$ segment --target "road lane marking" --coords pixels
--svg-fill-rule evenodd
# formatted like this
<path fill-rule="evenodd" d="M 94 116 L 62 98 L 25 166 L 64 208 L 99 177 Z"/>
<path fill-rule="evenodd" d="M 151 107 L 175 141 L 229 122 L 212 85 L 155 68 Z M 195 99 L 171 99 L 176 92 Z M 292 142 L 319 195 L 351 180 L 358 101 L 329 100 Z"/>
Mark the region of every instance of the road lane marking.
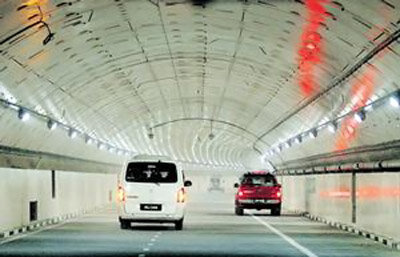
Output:
<path fill-rule="evenodd" d="M 282 232 L 272 226 L 268 223 L 250 213 L 251 217 L 252 217 L 260 223 L 262 224 L 275 234 L 279 236 L 286 241 L 291 245 L 304 254 L 309 257 L 319 257 L 307 248 L 301 245 L 296 241 Z"/>

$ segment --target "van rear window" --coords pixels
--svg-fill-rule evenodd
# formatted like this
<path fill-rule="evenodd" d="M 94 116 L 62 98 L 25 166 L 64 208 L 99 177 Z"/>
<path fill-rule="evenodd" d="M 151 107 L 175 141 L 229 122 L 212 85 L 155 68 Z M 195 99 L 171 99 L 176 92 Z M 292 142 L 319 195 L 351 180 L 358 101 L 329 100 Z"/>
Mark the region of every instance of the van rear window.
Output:
<path fill-rule="evenodd" d="M 174 163 L 150 162 L 134 162 L 128 164 L 126 175 L 126 181 L 129 182 L 154 183 L 173 183 L 177 182 L 177 169 Z"/>

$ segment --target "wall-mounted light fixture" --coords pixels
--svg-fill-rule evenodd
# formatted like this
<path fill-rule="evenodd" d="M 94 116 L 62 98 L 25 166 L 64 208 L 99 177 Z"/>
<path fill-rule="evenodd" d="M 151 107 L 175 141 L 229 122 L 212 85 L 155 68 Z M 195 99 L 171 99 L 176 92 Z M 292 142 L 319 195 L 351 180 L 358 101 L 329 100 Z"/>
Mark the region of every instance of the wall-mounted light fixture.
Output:
<path fill-rule="evenodd" d="M 0 98 L 0 106 L 16 112 L 18 118 L 22 121 L 26 121 L 33 117 L 37 118 L 37 120 L 44 121 L 46 125 L 49 130 L 55 130 L 58 126 L 63 128 L 67 131 L 69 138 L 74 138 L 83 133 L 77 129 L 53 118 L 39 111 L 22 106 L 18 104 L 11 99 L 4 99 Z M 134 152 L 116 147 L 117 146 L 109 145 L 113 148 L 112 153 L 118 153 L 118 150 L 123 155 L 130 156 L 134 154 Z M 95 138 L 88 136 L 90 135 L 85 134 L 86 136 L 84 137 L 85 143 L 90 144 L 97 142 Z M 104 147 L 100 147 L 103 151 L 105 144 Z"/>
<path fill-rule="evenodd" d="M 49 130 L 55 130 L 57 127 L 57 122 L 53 121 L 55 120 L 49 119 L 47 123 L 47 126 Z"/>
<path fill-rule="evenodd" d="M 400 106 L 400 90 L 397 91 L 391 96 L 389 101 L 390 101 L 391 106 L 396 107 L 394 108 L 399 108 Z"/>
<path fill-rule="evenodd" d="M 383 105 L 389 101 L 390 105 L 396 108 L 400 108 L 400 90 L 397 90 L 380 98 L 376 96 L 368 101 L 366 105 L 358 109 L 354 110 L 349 109 L 349 111 L 341 112 L 340 116 L 322 123 L 318 124 L 318 126 L 308 130 L 309 131 L 304 131 L 289 139 L 287 142 L 293 142 L 299 144 L 304 140 L 305 140 L 307 135 L 311 138 L 317 137 L 318 131 L 327 128 L 331 133 L 335 133 L 338 129 L 341 121 L 345 120 L 345 117 L 350 117 L 348 116 L 353 115 L 355 121 L 359 123 L 363 122 L 366 118 L 366 113 L 374 110 L 378 107 Z M 270 151 L 271 155 L 272 156 L 279 152 L 283 150 L 283 144 L 279 143 L 279 146 L 273 146 Z M 354 133 L 354 128 L 351 126 L 349 126 L 345 129 L 350 133 Z"/>
<path fill-rule="evenodd" d="M 70 128 L 68 132 L 68 136 L 72 139 L 76 138 L 77 134 L 77 131 L 75 129 L 71 128 Z"/>
<path fill-rule="evenodd" d="M 363 122 L 366 118 L 366 115 L 364 110 L 361 110 L 357 112 L 354 115 L 354 119 L 359 123 Z"/>
<path fill-rule="evenodd" d="M 23 121 L 25 121 L 29 120 L 30 116 L 30 114 L 26 109 L 20 108 L 19 107 L 18 114 L 18 118 Z"/>
<path fill-rule="evenodd" d="M 98 145 L 98 149 L 103 150 L 107 147 L 101 142 L 99 142 Z"/>
<path fill-rule="evenodd" d="M 312 138 L 316 138 L 318 136 L 318 132 L 317 129 L 314 129 L 309 132 L 309 136 Z"/>
<path fill-rule="evenodd" d="M 328 128 L 329 132 L 334 133 L 337 131 L 338 127 L 338 126 L 337 122 L 334 121 L 332 122 L 328 125 Z"/>
<path fill-rule="evenodd" d="M 91 145 L 94 141 L 90 136 L 86 136 L 85 139 L 85 143 L 89 145 Z"/>

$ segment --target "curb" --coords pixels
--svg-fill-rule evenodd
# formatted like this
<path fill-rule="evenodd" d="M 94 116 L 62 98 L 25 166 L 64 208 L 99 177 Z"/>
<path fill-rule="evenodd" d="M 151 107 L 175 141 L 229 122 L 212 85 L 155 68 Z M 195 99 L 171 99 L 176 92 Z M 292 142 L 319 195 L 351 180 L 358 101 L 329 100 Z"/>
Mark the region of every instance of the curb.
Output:
<path fill-rule="evenodd" d="M 392 238 L 380 235 L 378 235 L 372 232 L 360 229 L 353 225 L 350 225 L 338 222 L 328 220 L 324 218 L 304 212 L 296 212 L 298 213 L 302 216 L 314 221 L 320 222 L 328 225 L 335 228 L 352 233 L 357 235 L 362 236 L 368 239 L 374 240 L 376 242 L 380 243 L 393 249 L 400 250 L 400 241 L 397 241 Z"/>
<path fill-rule="evenodd" d="M 46 227 L 50 225 L 54 225 L 71 219 L 76 218 L 85 214 L 91 213 L 103 208 L 108 207 L 108 205 L 104 205 L 106 206 L 96 207 L 90 210 L 85 210 L 67 214 L 43 220 L 36 221 L 24 226 L 0 232 L 0 239 L 3 239 L 18 235 L 23 233 L 30 232 L 36 230 L 40 228 Z"/>
<path fill-rule="evenodd" d="M 16 235 L 31 231 L 36 230 L 40 228 L 55 224 L 57 224 L 63 221 L 65 221 L 78 216 L 82 213 L 83 215 L 83 211 L 79 213 L 73 213 L 64 215 L 57 217 L 39 221 L 37 221 L 21 227 L 6 231 L 0 232 L 0 239 L 8 238 L 12 236 L 16 236 Z"/>

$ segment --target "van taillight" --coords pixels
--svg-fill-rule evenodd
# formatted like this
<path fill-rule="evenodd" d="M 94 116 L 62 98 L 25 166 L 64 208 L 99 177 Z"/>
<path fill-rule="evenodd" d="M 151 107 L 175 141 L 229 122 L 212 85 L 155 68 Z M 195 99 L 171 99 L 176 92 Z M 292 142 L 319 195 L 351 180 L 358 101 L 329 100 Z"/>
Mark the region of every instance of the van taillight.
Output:
<path fill-rule="evenodd" d="M 184 203 L 186 199 L 185 190 L 186 189 L 182 188 L 178 190 L 177 195 L 177 203 Z"/>
<path fill-rule="evenodd" d="M 126 196 L 125 189 L 121 186 L 119 186 L 117 192 L 117 202 L 118 202 L 122 203 L 126 201 Z"/>

